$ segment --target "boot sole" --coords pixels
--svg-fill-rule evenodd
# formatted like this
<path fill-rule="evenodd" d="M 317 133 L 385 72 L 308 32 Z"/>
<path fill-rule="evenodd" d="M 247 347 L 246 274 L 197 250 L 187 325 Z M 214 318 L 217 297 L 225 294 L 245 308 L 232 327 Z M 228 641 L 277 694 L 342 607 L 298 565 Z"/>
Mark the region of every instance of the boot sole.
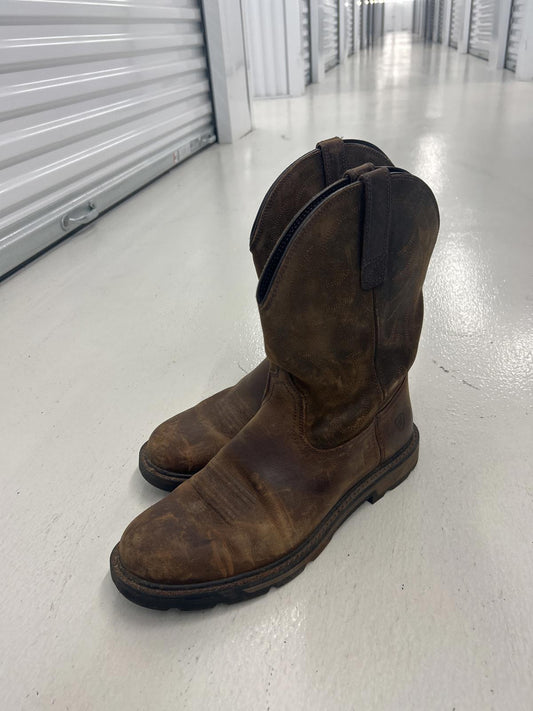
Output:
<path fill-rule="evenodd" d="M 272 563 L 259 569 L 228 578 L 202 583 L 186 585 L 164 585 L 150 582 L 133 575 L 122 566 L 118 545 L 113 549 L 110 560 L 112 579 L 119 590 L 127 599 L 139 605 L 154 609 L 166 610 L 172 608 L 190 610 L 214 607 L 219 603 L 232 604 L 266 594 L 271 587 L 281 587 L 302 572 L 308 563 L 314 560 L 328 544 L 335 532 L 350 515 L 366 500 L 373 504 L 405 480 L 416 465 L 418 459 L 419 437 L 418 429 L 414 426 L 411 440 L 389 460 L 364 478 L 344 495 L 309 536 L 294 551 Z"/>
<path fill-rule="evenodd" d="M 149 460 L 146 455 L 146 449 L 148 441 L 141 448 L 139 454 L 139 469 L 143 477 L 151 484 L 161 489 L 168 491 L 174 490 L 177 486 L 190 478 L 196 472 L 188 473 L 178 473 L 158 467 Z"/>

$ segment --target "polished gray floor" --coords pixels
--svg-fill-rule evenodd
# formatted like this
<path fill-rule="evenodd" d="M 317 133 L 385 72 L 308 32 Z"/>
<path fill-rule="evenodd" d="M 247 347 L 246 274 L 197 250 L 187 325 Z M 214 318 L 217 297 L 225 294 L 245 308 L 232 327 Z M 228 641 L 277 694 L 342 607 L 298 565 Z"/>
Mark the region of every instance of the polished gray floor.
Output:
<path fill-rule="evenodd" d="M 1 604 L 2 708 L 7 709 L 135 710 L 390 711 L 530 711 L 533 703 L 533 626 L 532 329 L 533 83 L 518 83 L 508 71 L 490 72 L 486 62 L 436 46 L 411 45 L 408 35 L 394 35 L 383 46 L 348 62 L 299 99 L 267 101 L 255 105 L 255 131 L 234 145 L 211 147 L 127 201 L 91 226 L 0 284 L 2 482 L 0 543 L 3 565 Z M 422 435 L 420 464 L 405 483 L 374 506 L 364 505 L 340 530 L 324 553 L 293 583 L 249 603 L 197 613 L 160 613 L 135 607 L 118 594 L 108 576 L 108 554 L 130 519 L 161 496 L 138 475 L 137 450 L 156 423 L 238 378 L 262 357 L 262 339 L 254 300 L 255 276 L 247 247 L 249 229 L 262 195 L 279 171 L 318 140 L 336 134 L 374 141 L 399 165 L 421 175 L 433 188 L 441 206 L 442 228 L 426 285 L 426 319 L 419 355 L 411 376 L 415 417 Z"/>

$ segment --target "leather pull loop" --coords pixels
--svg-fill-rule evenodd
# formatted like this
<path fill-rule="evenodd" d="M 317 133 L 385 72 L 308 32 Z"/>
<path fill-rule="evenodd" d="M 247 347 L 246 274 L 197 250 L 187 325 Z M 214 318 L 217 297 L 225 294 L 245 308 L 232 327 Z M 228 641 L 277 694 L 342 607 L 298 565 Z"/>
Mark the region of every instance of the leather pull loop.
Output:
<path fill-rule="evenodd" d="M 319 142 L 316 147 L 321 151 L 323 163 L 325 182 L 326 187 L 340 179 L 346 171 L 347 167 L 344 141 L 340 137 L 336 137 Z"/>
<path fill-rule="evenodd" d="M 360 176 L 375 169 L 376 167 L 373 163 L 367 162 L 357 167 L 347 170 L 343 176 L 351 182 L 355 182 L 360 179 Z"/>
<path fill-rule="evenodd" d="M 360 175 L 360 180 L 364 186 L 364 222 L 361 267 L 361 285 L 363 289 L 368 290 L 378 287 L 385 281 L 391 224 L 391 176 L 388 168 L 382 167 Z"/>

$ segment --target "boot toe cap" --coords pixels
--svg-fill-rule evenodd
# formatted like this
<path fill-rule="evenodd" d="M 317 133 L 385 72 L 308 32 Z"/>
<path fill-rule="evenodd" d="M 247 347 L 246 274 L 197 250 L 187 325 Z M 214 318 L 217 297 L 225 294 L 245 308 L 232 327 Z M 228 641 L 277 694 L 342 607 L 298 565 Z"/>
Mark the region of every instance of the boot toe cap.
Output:
<path fill-rule="evenodd" d="M 182 431 L 180 422 L 174 418 L 161 424 L 154 430 L 145 446 L 145 455 L 150 464 L 164 470 L 179 473 L 191 473 L 203 465 L 202 461 L 198 464 L 192 455 L 191 447 L 187 438 Z"/>
<path fill-rule="evenodd" d="M 210 531 L 209 526 L 201 527 L 195 514 L 194 505 L 187 509 L 167 501 L 168 497 L 134 519 L 124 532 L 118 547 L 121 564 L 129 573 L 143 580 L 162 585 L 186 585 L 219 579 L 226 576 L 229 572 L 224 564 L 225 559 L 223 536 L 218 538 L 215 531 Z"/>
<path fill-rule="evenodd" d="M 145 446 L 145 454 L 150 464 L 160 469 L 176 473 L 191 474 L 195 473 L 208 463 L 228 440 L 228 436 L 222 433 L 215 418 L 211 412 L 207 412 L 202 415 L 198 406 L 177 415 L 162 423 L 154 430 Z"/>

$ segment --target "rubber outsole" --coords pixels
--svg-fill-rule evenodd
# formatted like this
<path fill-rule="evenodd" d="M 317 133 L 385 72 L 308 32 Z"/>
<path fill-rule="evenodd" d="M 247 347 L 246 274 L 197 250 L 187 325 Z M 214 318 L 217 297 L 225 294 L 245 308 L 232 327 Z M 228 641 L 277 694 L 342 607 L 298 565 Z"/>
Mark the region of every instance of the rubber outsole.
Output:
<path fill-rule="evenodd" d="M 349 516 L 365 501 L 374 504 L 388 492 L 403 482 L 414 468 L 418 460 L 419 440 L 418 429 L 414 426 L 412 436 L 408 443 L 389 460 L 366 476 L 346 493 L 308 537 L 293 551 L 282 558 L 264 567 L 229 578 L 202 583 L 186 585 L 164 585 L 141 579 L 129 572 L 121 563 L 118 543 L 113 550 L 110 558 L 111 576 L 119 591 L 129 600 L 139 605 L 153 609 L 166 610 L 173 608 L 188 610 L 210 608 L 220 603 L 231 604 L 250 599 L 267 593 L 271 587 L 281 587 L 302 572 L 308 563 L 315 559 L 327 545 L 336 531 Z"/>
<path fill-rule="evenodd" d="M 148 441 L 141 448 L 139 454 L 139 469 L 143 477 L 151 484 L 166 491 L 172 491 L 182 483 L 190 478 L 196 472 L 188 473 L 178 473 L 163 469 L 155 465 L 147 458 L 146 449 Z"/>

